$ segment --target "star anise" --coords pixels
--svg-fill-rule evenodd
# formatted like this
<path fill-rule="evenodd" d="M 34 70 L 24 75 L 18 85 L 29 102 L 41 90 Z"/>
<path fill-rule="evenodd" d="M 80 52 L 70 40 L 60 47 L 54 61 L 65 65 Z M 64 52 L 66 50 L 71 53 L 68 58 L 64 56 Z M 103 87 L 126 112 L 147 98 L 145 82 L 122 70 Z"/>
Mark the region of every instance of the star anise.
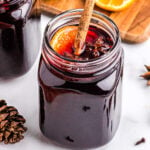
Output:
<path fill-rule="evenodd" d="M 147 85 L 150 86 L 150 66 L 146 65 L 145 66 L 146 70 L 148 71 L 140 76 L 147 80 Z"/>

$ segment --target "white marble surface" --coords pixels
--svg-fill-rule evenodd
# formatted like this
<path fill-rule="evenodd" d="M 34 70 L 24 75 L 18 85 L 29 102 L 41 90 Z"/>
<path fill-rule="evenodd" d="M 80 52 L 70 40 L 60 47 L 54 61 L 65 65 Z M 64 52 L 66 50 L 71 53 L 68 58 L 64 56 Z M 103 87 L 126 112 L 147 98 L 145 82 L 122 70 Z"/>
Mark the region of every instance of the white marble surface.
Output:
<path fill-rule="evenodd" d="M 141 44 L 127 44 L 123 43 L 125 54 L 124 82 L 123 87 L 123 102 L 122 117 L 119 129 L 116 135 L 112 141 L 106 147 L 94 149 L 92 150 L 146 150 L 150 149 L 150 87 L 146 87 L 146 81 L 142 80 L 139 76 L 140 74 L 144 73 L 145 69 L 143 68 L 144 64 L 150 64 L 150 39 L 145 42 Z M 24 115 L 27 121 L 26 126 L 29 128 L 26 134 L 24 140 L 14 145 L 8 145 L 0 144 L 0 150 L 42 150 L 40 149 L 47 150 L 63 150 L 63 148 L 54 145 L 49 141 L 45 138 L 44 138 L 39 129 L 39 123 L 38 118 L 39 112 L 38 91 L 37 74 L 38 60 L 31 70 L 25 75 L 19 78 L 11 80 L 4 81 L 0 81 L 0 99 L 6 99 L 9 105 L 12 105 L 18 108 L 19 112 Z M 134 143 L 142 137 L 146 137 L 146 143 L 135 147 Z M 43 23 L 42 27 L 44 28 L 44 24 L 47 22 L 47 18 L 43 17 Z"/>

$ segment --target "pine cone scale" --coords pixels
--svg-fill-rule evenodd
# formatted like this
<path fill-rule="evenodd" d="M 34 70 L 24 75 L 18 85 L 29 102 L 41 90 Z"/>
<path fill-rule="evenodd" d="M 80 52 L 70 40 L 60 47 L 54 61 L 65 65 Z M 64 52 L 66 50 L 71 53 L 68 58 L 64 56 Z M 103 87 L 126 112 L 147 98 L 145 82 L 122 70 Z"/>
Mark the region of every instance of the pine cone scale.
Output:
<path fill-rule="evenodd" d="M 7 106 L 5 105 L 1 107 L 0 108 L 0 112 L 1 112 L 6 109 Z"/>
<path fill-rule="evenodd" d="M 0 141 L 4 140 L 3 139 L 3 133 L 0 133 Z"/>
<path fill-rule="evenodd" d="M 16 115 L 18 112 L 16 111 L 11 111 L 9 115 L 12 116 Z"/>
<path fill-rule="evenodd" d="M 0 122 L 1 122 L 7 118 L 9 114 L 7 113 L 3 113 L 5 114 L 1 114 L 0 117 Z"/>
<path fill-rule="evenodd" d="M 0 100 L 0 107 L 5 106 L 3 105 L 7 105 L 5 101 L 6 100 Z"/>
<path fill-rule="evenodd" d="M 0 129 L 2 129 L 8 122 L 8 120 L 3 120 L 0 124 Z"/>

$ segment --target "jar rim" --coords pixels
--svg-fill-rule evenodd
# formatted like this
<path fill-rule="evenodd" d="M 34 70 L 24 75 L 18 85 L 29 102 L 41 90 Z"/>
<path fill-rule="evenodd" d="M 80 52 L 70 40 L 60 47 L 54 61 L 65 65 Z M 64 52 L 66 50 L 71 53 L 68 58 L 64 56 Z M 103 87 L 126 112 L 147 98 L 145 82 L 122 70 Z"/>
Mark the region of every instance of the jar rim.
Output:
<path fill-rule="evenodd" d="M 109 52 L 102 56 L 94 59 L 84 60 L 78 60 L 70 59 L 61 55 L 58 54 L 51 46 L 49 41 L 48 34 L 47 34 L 49 30 L 53 25 L 57 19 L 61 18 L 66 15 L 66 14 L 79 12 L 79 13 L 83 12 L 83 9 L 71 9 L 73 10 L 69 10 L 61 13 L 49 21 L 45 29 L 44 36 L 44 40 L 46 43 L 46 48 L 52 50 L 47 52 L 51 55 L 50 51 L 51 53 L 52 51 L 52 54 L 56 56 L 60 59 L 73 63 L 85 64 L 86 63 L 94 63 L 100 60 L 103 61 L 105 60 L 115 53 L 120 42 L 119 30 L 117 26 L 114 22 L 114 21 L 109 18 L 109 17 L 104 14 L 94 10 L 93 13 L 94 14 L 98 15 L 102 17 L 108 21 L 109 21 L 109 22 L 113 27 L 116 33 L 116 38 L 114 43 L 112 47 Z"/>

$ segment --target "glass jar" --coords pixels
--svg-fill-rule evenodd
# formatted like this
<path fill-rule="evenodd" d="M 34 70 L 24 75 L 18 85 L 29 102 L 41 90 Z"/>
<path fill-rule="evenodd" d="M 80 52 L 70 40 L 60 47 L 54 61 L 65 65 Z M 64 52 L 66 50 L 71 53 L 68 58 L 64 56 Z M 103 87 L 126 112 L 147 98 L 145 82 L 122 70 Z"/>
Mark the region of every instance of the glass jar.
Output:
<path fill-rule="evenodd" d="M 21 75 L 27 72 L 31 67 L 35 61 L 39 52 L 40 46 L 40 36 L 41 38 L 40 31 L 40 9 L 39 0 L 5 0 L 1 2 L 0 3 L 0 78 L 7 78 L 16 77 Z"/>
<path fill-rule="evenodd" d="M 48 24 L 45 31 L 43 45 L 42 56 L 40 62 L 38 71 L 40 99 L 40 127 L 43 134 L 53 141 L 61 145 L 73 148 L 91 148 L 106 145 L 113 137 L 118 127 L 120 119 L 121 109 L 121 93 L 122 85 L 123 63 L 123 51 L 120 40 L 118 29 L 114 23 L 106 16 L 94 10 L 90 25 L 100 28 L 109 34 L 113 38 L 114 43 L 111 51 L 96 59 L 84 61 L 72 60 L 68 58 L 61 56 L 53 50 L 49 42 L 54 34 L 63 26 L 74 25 L 78 24 L 82 11 L 83 10 L 71 10 L 57 16 L 50 22 Z"/>

